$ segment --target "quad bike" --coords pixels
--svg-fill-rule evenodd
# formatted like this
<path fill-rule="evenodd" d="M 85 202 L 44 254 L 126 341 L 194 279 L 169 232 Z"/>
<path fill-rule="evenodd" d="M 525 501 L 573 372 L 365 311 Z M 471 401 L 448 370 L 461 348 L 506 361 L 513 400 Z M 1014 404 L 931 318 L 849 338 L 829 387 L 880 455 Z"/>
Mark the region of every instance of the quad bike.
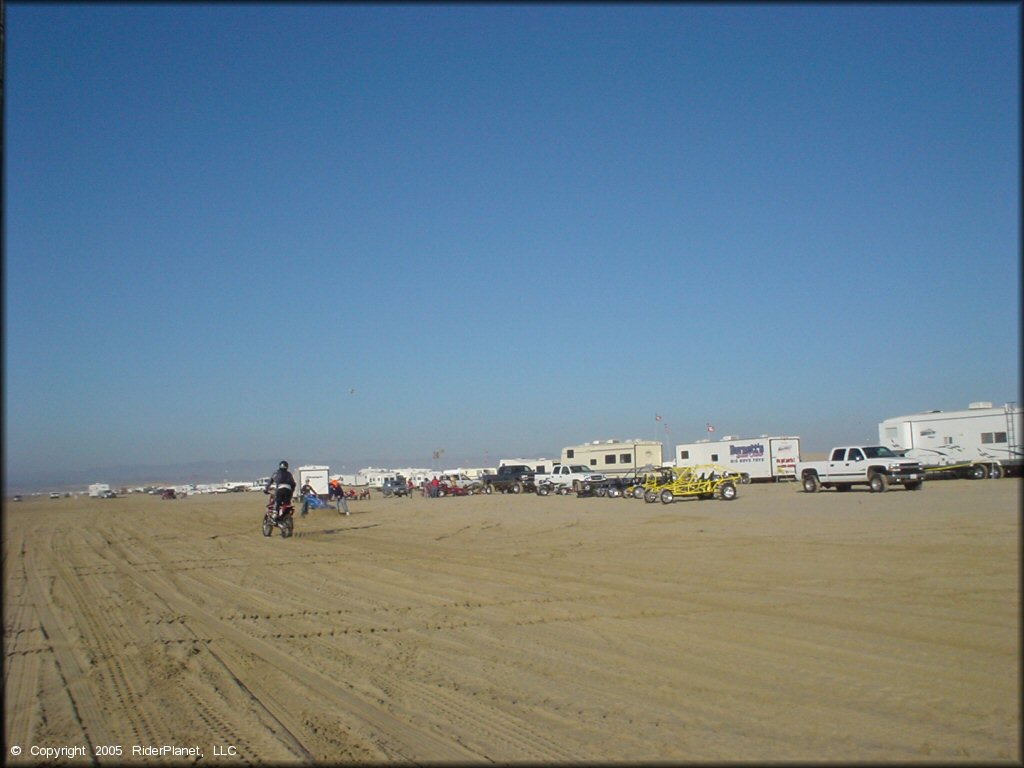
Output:
<path fill-rule="evenodd" d="M 280 511 L 275 517 L 275 508 L 276 504 L 274 494 L 271 492 L 262 525 L 262 532 L 265 537 L 270 537 L 275 526 L 280 529 L 282 538 L 291 537 L 294 531 L 294 505 L 290 502 L 281 505 Z"/>

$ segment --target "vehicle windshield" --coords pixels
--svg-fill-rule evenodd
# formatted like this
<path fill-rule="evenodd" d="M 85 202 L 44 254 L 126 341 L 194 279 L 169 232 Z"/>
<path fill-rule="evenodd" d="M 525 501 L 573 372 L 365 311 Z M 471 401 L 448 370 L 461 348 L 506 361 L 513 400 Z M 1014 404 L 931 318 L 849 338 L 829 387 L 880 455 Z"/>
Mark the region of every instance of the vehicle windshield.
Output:
<path fill-rule="evenodd" d="M 576 473 L 585 473 L 590 472 L 588 468 L 582 465 L 572 465 L 569 467 L 571 472 Z"/>
<path fill-rule="evenodd" d="M 892 451 L 886 447 L 882 446 L 871 446 L 863 448 L 865 455 L 869 458 L 897 458 L 897 455 Z"/>

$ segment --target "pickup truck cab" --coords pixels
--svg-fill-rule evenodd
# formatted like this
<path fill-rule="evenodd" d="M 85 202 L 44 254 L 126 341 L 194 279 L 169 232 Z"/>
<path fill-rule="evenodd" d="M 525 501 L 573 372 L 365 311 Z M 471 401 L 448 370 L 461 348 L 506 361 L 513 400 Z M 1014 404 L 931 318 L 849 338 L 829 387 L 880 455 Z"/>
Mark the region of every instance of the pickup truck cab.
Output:
<path fill-rule="evenodd" d="M 827 461 L 801 462 L 797 468 L 797 473 L 806 492 L 815 492 L 822 488 L 835 488 L 841 491 L 848 491 L 853 485 L 868 485 L 872 492 L 884 492 L 893 484 L 901 484 L 908 490 L 921 490 L 925 475 L 919 461 L 901 456 L 884 446 L 845 446 L 833 448 Z"/>
<path fill-rule="evenodd" d="M 595 472 L 583 465 L 573 465 L 555 464 L 550 473 L 537 475 L 534 477 L 537 495 L 547 495 L 553 491 L 564 494 L 573 491 L 577 492 L 590 490 L 591 485 L 602 482 L 607 478 L 601 473 Z"/>

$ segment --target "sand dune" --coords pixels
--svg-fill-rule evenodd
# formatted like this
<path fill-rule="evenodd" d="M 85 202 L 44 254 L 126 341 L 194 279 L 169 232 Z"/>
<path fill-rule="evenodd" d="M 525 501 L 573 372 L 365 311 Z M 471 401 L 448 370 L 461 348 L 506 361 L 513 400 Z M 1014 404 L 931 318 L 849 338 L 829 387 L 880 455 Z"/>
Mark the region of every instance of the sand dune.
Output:
<path fill-rule="evenodd" d="M 736 501 L 682 501 L 669 506 L 619 499 L 521 496 L 354 501 L 349 518 L 324 509 L 299 519 L 292 540 L 260 535 L 262 494 L 233 494 L 164 501 L 151 496 L 114 499 L 36 499 L 4 506 L 5 753 L 12 764 L 40 762 L 29 750 L 80 745 L 89 753 L 119 745 L 123 754 L 95 758 L 100 764 L 194 762 L 194 754 L 133 755 L 133 747 L 198 749 L 204 763 L 691 761 L 782 760 L 1020 762 L 1019 480 L 930 482 L 922 492 L 804 494 L 794 486 L 743 486 Z"/>

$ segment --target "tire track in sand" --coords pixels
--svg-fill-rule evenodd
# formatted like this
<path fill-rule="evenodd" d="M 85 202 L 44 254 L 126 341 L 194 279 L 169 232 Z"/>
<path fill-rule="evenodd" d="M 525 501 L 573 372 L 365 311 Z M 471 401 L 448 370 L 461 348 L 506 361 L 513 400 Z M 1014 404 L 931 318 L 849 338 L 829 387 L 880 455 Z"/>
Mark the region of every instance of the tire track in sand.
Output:
<path fill-rule="evenodd" d="M 289 675 L 294 681 L 307 687 L 318 697 L 329 701 L 371 727 L 380 748 L 410 761 L 445 761 L 449 762 L 473 760 L 480 757 L 460 743 L 415 726 L 413 718 L 404 712 L 393 714 L 372 705 L 337 683 L 304 666 L 292 656 L 266 641 L 251 636 L 196 605 L 169 581 L 163 581 L 149 567 L 145 573 L 132 566 L 133 554 L 119 541 L 108 541 L 106 545 L 113 552 L 112 562 L 128 577 L 151 592 L 211 636 L 227 640 Z M 250 679 L 244 683 L 253 696 L 264 702 L 274 700 L 270 692 L 263 692 L 260 680 Z M 303 733 L 302 724 L 286 714 L 288 721 L 281 724 L 292 734 Z M 151 556 L 159 560 L 160 556 L 144 540 L 133 539 L 132 550 L 149 549 Z M 172 566 L 165 562 L 161 572 L 169 575 L 174 571 Z"/>

